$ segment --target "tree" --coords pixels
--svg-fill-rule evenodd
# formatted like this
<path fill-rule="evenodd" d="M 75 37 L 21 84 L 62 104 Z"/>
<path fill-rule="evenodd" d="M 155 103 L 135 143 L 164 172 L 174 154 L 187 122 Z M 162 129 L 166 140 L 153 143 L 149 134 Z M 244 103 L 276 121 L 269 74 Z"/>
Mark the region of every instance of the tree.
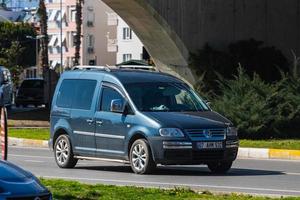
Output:
<path fill-rule="evenodd" d="M 25 37 L 30 36 L 34 37 L 36 34 L 35 30 L 30 24 L 22 23 L 0 22 L 0 65 L 7 67 L 11 71 L 14 83 L 18 84 L 19 79 L 19 75 L 21 74 L 23 69 L 27 67 L 35 65 L 35 43 L 31 40 Z"/>
<path fill-rule="evenodd" d="M 21 57 L 17 59 L 17 63 L 16 64 L 21 66 L 25 68 L 31 66 L 35 65 L 35 42 L 27 38 L 26 36 L 30 36 L 35 37 L 36 33 L 35 29 L 30 24 L 24 23 L 22 23 L 0 22 L 0 57 L 6 59 L 6 55 L 3 54 L 5 49 L 9 49 L 11 47 L 13 42 L 18 42 L 19 46 L 23 48 L 24 46 L 24 50 L 23 54 L 27 56 L 21 56 Z"/>
<path fill-rule="evenodd" d="M 1 52 L 2 58 L 0 58 L 0 65 L 3 65 L 9 68 L 12 75 L 13 82 L 18 85 L 19 80 L 19 76 L 21 73 L 24 67 L 19 64 L 24 54 L 24 52 L 26 49 L 24 46 L 23 48 L 19 41 L 13 41 L 10 47 L 5 49 L 2 49 Z"/>
<path fill-rule="evenodd" d="M 76 0 L 76 27 L 75 44 L 75 65 L 79 65 L 80 55 L 81 38 L 82 22 L 82 8 L 84 1 L 85 0 Z"/>
<path fill-rule="evenodd" d="M 47 20 L 48 22 L 47 12 L 44 0 L 40 0 L 38 12 L 38 15 L 40 19 L 41 36 L 42 34 L 43 36 L 43 38 L 41 40 L 41 65 L 44 71 L 48 69 L 49 69 L 49 65 L 48 50 L 48 43 L 49 39 L 48 35 L 48 31 Z"/>

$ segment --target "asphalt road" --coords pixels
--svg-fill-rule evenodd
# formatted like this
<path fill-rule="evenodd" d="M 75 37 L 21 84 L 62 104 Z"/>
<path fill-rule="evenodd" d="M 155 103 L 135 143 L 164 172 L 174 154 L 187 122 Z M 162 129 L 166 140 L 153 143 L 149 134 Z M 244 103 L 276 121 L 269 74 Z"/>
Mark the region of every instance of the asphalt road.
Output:
<path fill-rule="evenodd" d="M 52 178 L 60 178 L 80 181 L 90 183 L 97 183 L 117 185 L 130 185 L 152 187 L 161 187 L 165 188 L 176 187 L 189 187 L 200 191 L 207 190 L 221 192 L 236 192 L 261 194 L 266 195 L 287 195 L 300 196 L 300 162 L 294 161 L 270 160 L 237 160 L 232 169 L 227 175 L 212 175 L 205 166 L 159 166 L 157 171 L 151 175 L 137 175 L 133 173 L 128 165 L 117 163 L 97 161 L 79 161 L 77 165 L 74 169 L 61 169 L 57 167 L 53 157 L 53 153 L 47 149 L 36 149 L 13 147 L 9 147 L 9 161 L 14 163 L 32 172 L 39 177 Z"/>

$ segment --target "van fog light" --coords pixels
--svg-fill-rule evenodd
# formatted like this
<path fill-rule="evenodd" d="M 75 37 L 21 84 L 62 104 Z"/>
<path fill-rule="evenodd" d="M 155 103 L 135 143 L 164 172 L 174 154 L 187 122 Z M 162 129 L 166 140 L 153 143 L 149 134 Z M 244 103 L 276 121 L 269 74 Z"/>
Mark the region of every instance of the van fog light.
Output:
<path fill-rule="evenodd" d="M 226 141 L 226 148 L 232 148 L 239 147 L 239 141 Z"/>
<path fill-rule="evenodd" d="M 170 142 L 171 141 L 163 141 L 163 148 L 166 149 L 192 149 L 192 143 L 190 142 L 181 142 L 177 141 L 179 142 L 174 141 Z"/>

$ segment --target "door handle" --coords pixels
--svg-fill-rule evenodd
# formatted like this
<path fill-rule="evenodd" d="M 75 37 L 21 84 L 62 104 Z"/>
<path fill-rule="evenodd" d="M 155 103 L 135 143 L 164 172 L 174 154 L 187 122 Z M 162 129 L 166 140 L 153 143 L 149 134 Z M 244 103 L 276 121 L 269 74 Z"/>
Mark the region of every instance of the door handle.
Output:
<path fill-rule="evenodd" d="M 99 120 L 101 121 L 96 121 L 96 124 L 100 126 L 103 125 L 103 121 Z"/>
<path fill-rule="evenodd" d="M 87 119 L 86 122 L 89 124 L 91 124 L 95 121 L 91 119 Z"/>

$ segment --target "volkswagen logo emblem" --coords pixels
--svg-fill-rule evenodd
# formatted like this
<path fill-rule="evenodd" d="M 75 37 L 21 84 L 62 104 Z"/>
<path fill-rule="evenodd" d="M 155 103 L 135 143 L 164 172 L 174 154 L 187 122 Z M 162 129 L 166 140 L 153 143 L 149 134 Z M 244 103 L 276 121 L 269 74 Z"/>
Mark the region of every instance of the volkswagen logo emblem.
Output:
<path fill-rule="evenodd" d="M 211 138 L 212 136 L 212 134 L 210 130 L 204 130 L 203 132 L 205 137 L 207 138 Z"/>
<path fill-rule="evenodd" d="M 36 197 L 36 198 L 33 199 L 35 200 L 41 200 L 40 197 Z"/>

